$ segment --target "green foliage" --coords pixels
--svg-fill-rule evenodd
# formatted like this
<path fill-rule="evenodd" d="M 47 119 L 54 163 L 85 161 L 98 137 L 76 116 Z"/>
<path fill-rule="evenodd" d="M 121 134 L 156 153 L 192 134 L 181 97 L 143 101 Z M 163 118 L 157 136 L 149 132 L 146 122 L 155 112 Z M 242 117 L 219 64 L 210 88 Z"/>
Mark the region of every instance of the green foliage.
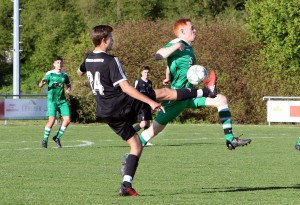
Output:
<path fill-rule="evenodd" d="M 242 11 L 244 8 L 244 0 L 217 0 L 213 1 L 209 0 L 174 0 L 170 1 L 152 0 L 109 0 L 111 1 L 103 0 L 90 0 L 88 5 L 85 0 L 74 0 L 74 3 L 78 5 L 82 12 L 86 22 L 90 28 L 97 24 L 113 24 L 127 21 L 142 20 L 152 20 L 165 19 L 172 20 L 176 19 L 180 16 L 183 17 L 198 18 L 202 17 L 209 18 L 215 17 L 229 8 L 238 11 Z"/>
<path fill-rule="evenodd" d="M 77 39 L 85 30 L 85 25 L 79 11 L 72 3 L 72 1 L 46 1 L 35 0 L 31 1 L 24 1 L 22 5 L 23 9 L 21 19 L 23 26 L 21 31 L 22 35 L 21 38 L 24 43 L 22 45 L 22 62 L 24 62 L 22 66 L 22 77 L 27 80 L 22 82 L 22 84 L 27 84 L 27 86 L 23 86 L 25 92 L 32 91 L 37 91 L 36 85 L 46 71 L 50 70 L 55 56 L 58 55 L 62 55 L 62 51 L 65 46 L 70 47 L 68 44 L 75 44 L 79 41 Z"/>
<path fill-rule="evenodd" d="M 13 18 L 12 20 L 13 14 L 13 5 L 11 1 L 4 0 L 0 0 L 0 37 L 1 35 L 0 42 L 0 57 L 4 57 L 5 56 L 5 52 L 10 52 L 13 46 L 11 45 L 13 44 L 12 41 L 13 37 L 11 34 L 13 31 Z M 0 59 L 1 61 L 2 63 L 2 59 Z"/>
<path fill-rule="evenodd" d="M 76 44 L 72 43 L 67 43 L 68 46 L 64 47 L 61 51 L 63 53 L 65 65 L 64 70 L 68 73 L 71 80 L 72 86 L 72 91 L 69 100 L 70 105 L 71 109 L 72 121 L 87 123 L 90 122 L 94 122 L 96 119 L 95 113 L 96 107 L 94 98 L 90 90 L 90 85 L 86 77 L 87 76 L 77 76 L 76 72 L 79 67 L 83 61 L 86 55 L 93 50 L 93 46 L 89 38 L 88 32 L 78 37 L 78 41 Z"/>
<path fill-rule="evenodd" d="M 1 89 L 6 86 L 9 86 L 11 83 L 13 79 L 12 78 L 12 74 L 13 76 L 12 69 L 13 71 L 11 64 L 3 63 L 0 61 L 0 87 Z"/>
<path fill-rule="evenodd" d="M 229 100 L 234 123 L 263 123 L 266 119 L 266 103 L 262 100 L 263 96 L 287 96 L 300 94 L 296 81 L 298 75 L 294 75 L 293 80 L 280 75 L 276 75 L 268 67 L 261 63 L 265 61 L 264 56 L 260 54 L 261 44 L 252 39 L 246 28 L 243 24 L 232 21 L 210 21 L 197 20 L 193 22 L 197 32 L 197 36 L 193 45 L 198 62 L 206 67 L 209 71 L 212 69 L 216 70 L 218 78 L 218 88 L 219 92 L 227 96 Z M 153 61 L 153 55 L 157 50 L 175 37 L 172 31 L 172 22 L 166 21 L 140 21 L 121 24 L 115 27 L 114 36 L 115 40 L 113 53 L 120 58 L 130 82 L 133 83 L 135 79 L 139 77 L 139 68 L 143 65 L 149 65 L 151 68 L 151 78 L 155 88 L 162 87 L 162 82 L 166 65 L 166 61 Z M 199 122 L 203 121 L 207 121 L 215 123 L 220 121 L 215 108 L 207 108 L 196 110 L 185 110 L 181 116 L 175 120 L 178 122 L 185 122 L 191 119 Z M 135 24 L 139 24 L 139 27 L 134 27 Z"/>
<path fill-rule="evenodd" d="M 7 60 L 10 60 L 12 51 L 11 51 L 13 47 L 13 40 L 12 42 L 13 37 L 11 34 L 13 30 L 13 18 L 12 20 L 13 5 L 10 1 L 4 0 L 0 0 L 0 90 L 7 90 L 6 86 L 10 86 L 12 81 L 12 69 L 13 71 L 12 64 Z"/>
<path fill-rule="evenodd" d="M 235 123 L 255 123 L 264 121 L 266 112 L 261 112 L 261 109 L 265 109 L 264 102 L 261 100 L 264 95 L 269 95 L 269 89 L 259 89 L 258 92 L 252 92 L 252 86 L 260 84 L 251 84 L 253 75 L 248 72 L 254 64 L 257 53 L 260 48 L 260 44 L 251 41 L 250 36 L 242 25 L 235 22 L 230 22 L 216 21 L 210 22 L 198 20 L 193 22 L 197 32 L 197 36 L 193 45 L 198 62 L 206 67 L 209 71 L 215 69 L 218 76 L 218 85 L 219 91 L 227 96 L 230 100 L 231 108 Z M 172 22 L 164 21 L 140 21 L 129 23 L 119 24 L 114 31 L 115 44 L 113 52 L 120 58 L 130 82 L 133 83 L 135 79 L 139 77 L 139 68 L 143 65 L 149 65 L 151 68 L 151 78 L 155 88 L 161 88 L 167 61 L 154 61 L 153 56 L 158 49 L 170 41 L 175 37 L 172 31 Z M 218 122 L 219 118 L 215 109 L 208 108 L 196 110 L 185 110 L 181 116 L 176 120 L 179 122 L 185 122 L 191 119 L 201 122 L 201 121 Z M 263 76 L 257 76 L 253 79 L 260 81 L 264 81 Z M 139 27 L 133 27 L 135 23 L 139 23 Z M 255 110 L 259 110 L 258 114 Z M 257 99 L 252 101 L 252 98 Z"/>
<path fill-rule="evenodd" d="M 95 113 L 96 107 L 96 103 L 93 95 L 91 91 L 90 93 L 90 86 L 88 82 L 85 82 L 81 83 L 81 89 L 77 88 L 73 89 L 75 94 L 70 94 L 69 99 L 70 109 L 72 110 L 71 114 L 71 118 L 73 122 L 87 123 L 96 121 L 96 111 Z"/>
<path fill-rule="evenodd" d="M 235 0 L 217 1 L 203 0 L 176 0 L 172 1 L 150 0 L 91 0 L 87 2 L 83 0 L 22 0 L 21 5 L 21 42 L 21 93 L 44 93 L 43 89 L 39 89 L 37 84 L 46 72 L 51 69 L 53 57 L 58 54 L 66 60 L 64 69 L 70 76 L 73 89 L 69 101 L 71 105 L 73 121 L 84 122 L 90 122 L 95 121 L 95 104 L 86 77 L 80 77 L 76 75 L 76 71 L 86 55 L 94 49 L 89 38 L 89 32 L 92 27 L 99 24 L 111 24 L 114 28 L 114 49 L 111 54 L 117 55 L 120 59 L 131 84 L 139 77 L 140 66 L 147 65 L 151 66 L 151 78 L 155 88 L 161 87 L 166 65 L 165 61 L 154 61 L 153 56 L 158 49 L 174 38 L 172 27 L 174 20 L 181 17 L 188 17 L 192 19 L 197 31 L 197 38 L 193 44 L 199 64 L 206 66 L 208 70 L 215 69 L 218 76 L 218 90 L 230 99 L 230 105 L 233 117 L 235 123 L 261 123 L 266 121 L 266 106 L 262 99 L 264 95 L 300 96 L 299 77 L 299 1 L 295 0 L 289 1 L 261 1 L 249 0 L 246 4 L 249 17 L 250 29 L 260 41 L 254 40 L 245 26 L 245 1 Z M 0 0 L 0 32 L 1 36 L 0 43 L 0 93 L 7 93 L 12 92 L 12 65 L 7 60 L 7 53 L 12 47 L 12 1 Z M 208 108 L 199 110 L 185 110 L 183 114 L 175 120 L 178 122 L 218 122 L 219 119 L 215 109 Z"/>
<path fill-rule="evenodd" d="M 241 10 L 243 10 L 243 7 L 244 1 L 234 0 L 213 0 L 215 1 L 207 0 L 176 0 L 174 1 L 163 1 L 163 7 L 162 14 L 165 19 L 177 19 L 180 15 L 180 17 L 199 18 L 203 18 L 204 17 L 209 19 L 213 18 L 217 16 L 228 9 Z"/>
<path fill-rule="evenodd" d="M 268 66 L 281 71 L 282 74 L 289 76 L 298 69 L 299 72 L 300 62 L 300 0 L 280 0 L 276 1 L 272 0 L 259 1 L 255 0 L 250 0 L 246 2 L 246 7 L 249 13 L 249 24 L 251 32 L 260 40 L 265 44 L 264 53 L 268 62 Z"/>

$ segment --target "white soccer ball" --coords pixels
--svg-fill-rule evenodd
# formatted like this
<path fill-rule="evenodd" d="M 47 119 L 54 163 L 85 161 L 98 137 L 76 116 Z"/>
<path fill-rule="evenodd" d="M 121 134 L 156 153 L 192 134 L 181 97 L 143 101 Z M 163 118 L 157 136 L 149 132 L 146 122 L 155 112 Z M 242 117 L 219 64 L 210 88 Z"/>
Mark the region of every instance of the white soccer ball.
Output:
<path fill-rule="evenodd" d="M 187 74 L 187 78 L 190 83 L 194 85 L 198 85 L 208 76 L 208 72 L 207 72 L 206 68 L 200 65 L 193 65 L 188 69 Z"/>

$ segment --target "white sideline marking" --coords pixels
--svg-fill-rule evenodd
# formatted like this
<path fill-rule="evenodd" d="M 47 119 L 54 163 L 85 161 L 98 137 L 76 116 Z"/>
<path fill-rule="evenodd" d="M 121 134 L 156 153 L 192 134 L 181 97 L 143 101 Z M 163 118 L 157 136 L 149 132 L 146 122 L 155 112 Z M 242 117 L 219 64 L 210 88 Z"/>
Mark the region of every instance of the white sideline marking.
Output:
<path fill-rule="evenodd" d="M 66 147 L 79 147 L 92 146 L 90 145 L 94 144 L 94 142 L 83 140 L 77 140 L 77 142 L 81 142 L 80 141 L 84 143 L 85 144 L 81 144 L 72 146 L 63 146 Z"/>
<path fill-rule="evenodd" d="M 94 144 L 95 143 L 90 141 L 84 140 L 76 140 L 72 141 L 68 141 L 71 142 L 81 142 L 81 144 L 79 144 L 71 146 L 63 146 L 63 148 L 70 148 L 83 147 L 90 146 Z M 41 149 L 45 149 L 40 147 L 39 148 L 35 147 L 24 147 L 24 148 L 8 149 L 1 149 L 0 147 L 0 151 L 5 150 L 26 150 Z M 6 144 L 15 143 L 13 144 L 20 143 L 28 143 L 28 141 L 21 141 L 19 142 L 0 142 L 0 144 Z M 29 141 L 32 143 L 36 143 L 41 141 Z M 56 147 L 47 147 L 50 148 L 58 148 Z"/>

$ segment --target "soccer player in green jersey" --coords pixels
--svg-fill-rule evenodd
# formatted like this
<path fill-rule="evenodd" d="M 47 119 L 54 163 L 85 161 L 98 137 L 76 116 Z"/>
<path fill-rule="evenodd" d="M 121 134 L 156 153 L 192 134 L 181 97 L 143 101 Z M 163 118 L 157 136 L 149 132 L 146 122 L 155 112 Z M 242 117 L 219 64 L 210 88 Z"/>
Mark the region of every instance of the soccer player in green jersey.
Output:
<path fill-rule="evenodd" d="M 155 60 L 167 59 L 167 63 L 168 67 L 166 73 L 166 78 L 163 83 L 171 82 L 170 89 L 191 88 L 194 86 L 188 82 L 186 75 L 190 66 L 197 64 L 196 58 L 193 50 L 192 43 L 196 36 L 196 31 L 190 19 L 178 19 L 173 26 L 173 30 L 177 38 L 169 42 L 162 48 L 158 50 L 155 56 Z M 231 150 L 237 147 L 246 145 L 250 143 L 252 139 L 240 139 L 232 134 L 232 123 L 231 114 L 226 96 L 218 93 L 215 98 L 207 97 L 195 98 L 182 101 L 169 101 L 162 103 L 166 112 L 159 112 L 150 128 L 142 132 L 140 138 L 144 145 L 153 137 L 163 130 L 168 123 L 174 119 L 186 108 L 190 108 L 195 109 L 208 106 L 215 107 L 217 108 L 225 135 L 227 148 Z"/>
<path fill-rule="evenodd" d="M 300 137 L 299 137 L 297 142 L 295 146 L 295 149 L 299 151 L 300 151 Z"/>
<path fill-rule="evenodd" d="M 66 129 L 70 123 L 70 111 L 68 103 L 66 99 L 65 91 L 68 95 L 71 91 L 71 86 L 68 74 L 61 70 L 63 63 L 62 58 L 56 57 L 53 64 L 54 68 L 50 71 L 47 72 L 38 85 L 41 89 L 47 82 L 48 86 L 48 97 L 47 102 L 48 108 L 47 112 L 48 118 L 48 122 L 45 127 L 43 140 L 42 143 L 42 148 L 47 148 L 48 143 L 48 139 L 52 128 L 55 122 L 56 117 L 56 113 L 59 112 L 63 119 L 63 121 L 57 133 L 53 138 L 58 148 L 62 148 L 60 140 Z M 64 88 L 65 84 L 67 88 L 66 92 Z"/>

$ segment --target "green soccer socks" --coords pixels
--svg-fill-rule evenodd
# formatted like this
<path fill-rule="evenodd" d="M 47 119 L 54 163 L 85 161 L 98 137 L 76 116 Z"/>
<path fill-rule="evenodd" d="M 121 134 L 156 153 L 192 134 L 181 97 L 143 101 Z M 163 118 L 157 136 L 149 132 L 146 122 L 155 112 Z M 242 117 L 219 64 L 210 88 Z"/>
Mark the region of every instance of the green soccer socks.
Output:
<path fill-rule="evenodd" d="M 45 127 L 43 140 L 47 142 L 51 131 L 51 128 L 49 128 Z"/>
<path fill-rule="evenodd" d="M 220 118 L 224 132 L 226 140 L 230 142 L 232 141 L 234 137 L 232 131 L 232 124 L 231 113 L 229 109 L 228 105 L 223 106 L 219 107 L 218 108 L 219 118 Z"/>

